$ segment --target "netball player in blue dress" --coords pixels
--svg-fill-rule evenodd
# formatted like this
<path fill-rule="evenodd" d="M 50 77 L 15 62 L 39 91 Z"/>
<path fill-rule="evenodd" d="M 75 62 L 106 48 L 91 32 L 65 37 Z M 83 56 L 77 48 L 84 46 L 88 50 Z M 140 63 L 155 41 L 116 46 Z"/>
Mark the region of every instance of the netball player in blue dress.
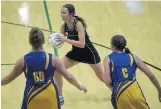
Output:
<path fill-rule="evenodd" d="M 126 40 L 123 36 L 119 35 L 115 35 L 117 36 L 112 37 L 111 42 L 111 47 L 113 52 L 109 55 L 105 57 L 104 64 L 105 82 L 108 87 L 112 90 L 112 102 L 114 109 L 149 109 L 149 107 L 146 101 L 142 91 L 136 79 L 136 69 L 138 68 L 149 78 L 156 88 L 158 92 L 159 101 L 161 101 L 161 88 L 157 80 L 150 70 L 149 69 L 140 58 L 130 52 L 128 48 L 126 48 Z"/>
<path fill-rule="evenodd" d="M 29 38 L 29 43 L 30 43 L 32 47 L 32 51 L 23 56 L 19 59 L 18 60 L 14 66 L 14 67 L 10 73 L 1 80 L 1 84 L 2 86 L 8 84 L 24 72 L 26 79 L 26 88 L 25 86 L 23 101 L 21 109 L 60 109 L 60 105 L 59 100 L 57 89 L 53 79 L 54 73 L 55 71 L 59 72 L 62 76 L 66 78 L 68 82 L 69 82 L 79 89 L 79 90 L 83 90 L 86 93 L 87 89 L 79 84 L 76 80 L 65 68 L 61 61 L 55 55 L 45 52 L 43 48 L 44 40 L 44 35 L 42 31 L 36 28 L 34 28 L 30 31 Z"/>

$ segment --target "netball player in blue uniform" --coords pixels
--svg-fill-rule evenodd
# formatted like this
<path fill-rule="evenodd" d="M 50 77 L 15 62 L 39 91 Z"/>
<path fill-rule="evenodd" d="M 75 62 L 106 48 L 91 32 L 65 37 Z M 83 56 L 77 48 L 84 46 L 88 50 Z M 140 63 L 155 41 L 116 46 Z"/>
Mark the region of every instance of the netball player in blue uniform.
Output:
<path fill-rule="evenodd" d="M 67 69 L 72 67 L 77 64 L 81 62 L 81 63 L 85 63 L 90 65 L 90 66 L 96 74 L 98 78 L 102 81 L 103 81 L 103 71 L 102 67 L 100 63 L 100 57 L 97 51 L 91 42 L 89 38 L 89 36 L 86 31 L 86 25 L 83 19 L 80 17 L 76 15 L 74 6 L 71 4 L 65 4 L 63 7 L 62 5 L 61 14 L 62 19 L 64 22 L 61 27 L 61 33 L 65 35 L 61 37 L 63 41 L 68 43 L 72 45 L 72 50 L 67 53 L 62 59 L 63 64 L 64 64 Z M 59 73 L 55 75 L 56 85 L 57 83 L 60 99 L 61 104 L 65 103 L 64 102 L 64 98 L 62 96 L 62 91 L 63 81 L 62 77 Z"/>
<path fill-rule="evenodd" d="M 112 53 L 106 57 L 105 56 L 104 64 L 105 82 L 108 87 L 112 89 L 112 102 L 114 109 L 149 109 L 149 107 L 145 100 L 144 96 L 140 87 L 137 81 L 136 80 L 136 69 L 138 68 L 148 76 L 148 77 L 157 89 L 158 91 L 159 100 L 161 101 L 161 88 L 157 80 L 150 70 L 149 69 L 143 62 L 142 60 L 135 55 L 131 53 L 130 53 L 129 49 L 125 47 L 126 45 L 126 40 L 123 36 L 119 35 L 115 35 L 117 36 L 112 37 L 111 42 Z"/>
<path fill-rule="evenodd" d="M 60 104 L 59 102 L 57 89 L 54 83 L 54 82 L 53 78 L 55 70 L 57 71 L 63 76 L 72 84 L 80 90 L 82 90 L 85 92 L 87 91 L 85 87 L 79 85 L 75 78 L 69 73 L 67 71 L 61 61 L 55 56 L 53 54 L 47 53 L 43 50 L 44 38 L 43 32 L 37 28 L 33 28 L 30 32 L 29 39 L 29 41 L 32 47 L 32 51 L 27 54 L 19 59 L 18 60 L 15 65 L 12 71 L 6 76 L 1 80 L 1 85 L 5 85 L 11 82 L 23 72 L 24 72 L 26 79 L 26 86 L 24 92 L 24 96 L 22 105 L 21 109 L 60 109 Z"/>

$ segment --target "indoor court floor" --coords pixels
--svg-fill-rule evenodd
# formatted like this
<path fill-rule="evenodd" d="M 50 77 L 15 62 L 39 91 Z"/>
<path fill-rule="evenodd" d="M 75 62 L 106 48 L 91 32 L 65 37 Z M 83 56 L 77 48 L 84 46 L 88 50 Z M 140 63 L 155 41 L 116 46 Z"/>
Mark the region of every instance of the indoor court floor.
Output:
<path fill-rule="evenodd" d="M 63 22 L 61 18 L 60 13 L 61 7 L 65 4 L 69 3 L 74 4 L 76 9 L 76 13 L 80 16 L 84 18 L 88 26 L 87 31 L 90 36 L 91 41 L 97 43 L 110 47 L 110 38 L 116 34 L 120 34 L 124 35 L 127 40 L 127 44 L 131 51 L 145 61 L 150 63 L 161 68 L 161 2 L 142 2 L 131 2 L 132 6 L 126 5 L 130 3 L 123 1 L 90 1 L 86 2 L 80 1 L 47 1 L 47 6 L 51 23 L 52 30 L 58 32 L 60 31 L 60 26 Z M 111 103 L 111 92 L 104 84 L 99 81 L 92 70 L 88 65 L 84 64 L 79 64 L 69 70 L 76 78 L 81 84 L 86 86 L 89 91 L 85 94 L 78 90 L 70 84 L 64 79 L 64 83 L 63 92 L 65 99 L 65 103 L 62 107 L 62 109 L 113 109 Z M 28 39 L 30 28 L 24 27 L 3 23 L 1 22 L 1 64 L 1 77 L 3 77 L 10 72 L 13 67 L 12 63 L 15 63 L 17 59 L 27 53 L 31 50 Z M 1 21 L 22 24 L 18 13 L 18 9 L 25 3 L 29 8 L 29 19 L 26 25 L 33 26 L 45 29 L 49 29 L 48 20 L 47 22 L 46 14 L 43 1 L 33 2 L 35 1 L 1 1 Z M 23 74 L 11 83 L 5 86 L 1 87 L 2 93 L 1 99 L 2 109 L 20 109 L 22 101 L 25 84 L 25 78 Z M 158 99 L 158 94 L 155 88 L 149 80 L 141 71 L 137 70 L 137 79 L 142 89 L 146 99 L 151 109 L 161 109 L 161 104 Z M 106 56 L 112 52 L 108 49 L 95 45 L 101 57 L 101 61 Z M 71 48 L 70 45 L 65 43 L 64 46 L 58 49 L 58 54 L 61 59 Z M 47 52 L 54 53 L 53 48 L 48 44 L 47 40 L 50 33 L 48 32 L 44 32 L 46 40 L 45 49 Z M 157 78 L 161 85 L 161 71 L 155 69 L 149 66 L 148 66 Z M 134 10 L 134 5 L 138 4 L 137 10 Z"/>

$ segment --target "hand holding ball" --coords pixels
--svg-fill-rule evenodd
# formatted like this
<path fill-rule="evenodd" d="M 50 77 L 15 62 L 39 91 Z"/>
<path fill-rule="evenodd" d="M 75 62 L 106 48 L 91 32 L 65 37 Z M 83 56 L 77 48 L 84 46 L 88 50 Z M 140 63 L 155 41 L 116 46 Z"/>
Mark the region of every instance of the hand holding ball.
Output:
<path fill-rule="evenodd" d="M 55 48 L 57 48 L 57 49 L 63 46 L 64 42 L 61 37 L 63 37 L 61 36 L 65 37 L 63 34 L 59 33 L 52 33 L 49 37 L 48 39 L 50 44 Z"/>

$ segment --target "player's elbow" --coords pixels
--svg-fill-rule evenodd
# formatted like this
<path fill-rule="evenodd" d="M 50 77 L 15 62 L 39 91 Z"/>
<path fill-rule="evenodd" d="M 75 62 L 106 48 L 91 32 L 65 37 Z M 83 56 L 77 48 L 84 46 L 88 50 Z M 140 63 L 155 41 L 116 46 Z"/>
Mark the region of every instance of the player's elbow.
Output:
<path fill-rule="evenodd" d="M 155 76 L 154 75 L 150 75 L 149 78 L 149 79 L 153 81 L 155 78 Z"/>
<path fill-rule="evenodd" d="M 6 78 L 3 80 L 1 80 L 1 85 L 6 85 L 10 83 L 11 81 L 11 79 L 10 78 Z"/>
<path fill-rule="evenodd" d="M 73 80 L 73 76 L 71 75 L 69 75 L 65 78 L 69 81 L 72 81 Z"/>

